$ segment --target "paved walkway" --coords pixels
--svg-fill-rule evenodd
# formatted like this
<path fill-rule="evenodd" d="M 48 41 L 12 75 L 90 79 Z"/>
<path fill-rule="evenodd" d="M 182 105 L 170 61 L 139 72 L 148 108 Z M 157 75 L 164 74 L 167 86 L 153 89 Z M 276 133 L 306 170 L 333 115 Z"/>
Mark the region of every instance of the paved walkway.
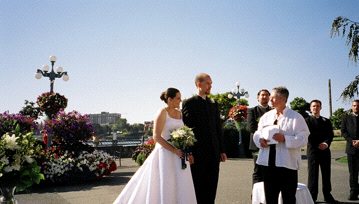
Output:
<path fill-rule="evenodd" d="M 20 204 L 95 204 L 111 204 L 124 187 L 132 175 L 138 168 L 134 162 L 130 159 L 122 159 L 122 166 L 108 177 L 96 182 L 83 185 L 73 186 L 61 186 L 35 190 L 31 193 L 24 193 L 15 195 Z M 221 164 L 220 178 L 219 183 L 216 204 L 250 204 L 251 186 L 251 176 L 253 165 L 252 159 L 231 159 L 226 162 Z M 333 160 L 344 155 L 342 152 L 333 152 L 332 169 L 332 174 L 333 196 L 342 203 L 359 203 L 359 202 L 349 202 L 347 198 L 349 190 L 348 179 L 348 171 L 346 165 Z M 301 168 L 299 172 L 299 182 L 306 184 L 307 175 L 306 171 L 307 167 L 306 160 L 303 160 Z M 318 200 L 323 200 L 323 196 L 319 193 Z"/>

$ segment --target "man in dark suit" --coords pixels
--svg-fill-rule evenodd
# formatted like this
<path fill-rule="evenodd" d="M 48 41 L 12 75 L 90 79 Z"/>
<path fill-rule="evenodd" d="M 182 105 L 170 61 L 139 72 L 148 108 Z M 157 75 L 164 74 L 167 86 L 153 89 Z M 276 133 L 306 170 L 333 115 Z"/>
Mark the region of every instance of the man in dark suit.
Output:
<path fill-rule="evenodd" d="M 216 195 L 219 173 L 219 165 L 220 161 L 225 161 L 227 158 L 224 149 L 222 135 L 222 126 L 218 106 L 216 102 L 208 98 L 212 85 L 211 77 L 207 74 L 203 73 L 196 76 L 195 83 L 198 90 L 198 95 L 194 96 L 183 102 L 183 121 L 188 127 L 193 128 L 194 134 L 197 141 L 193 147 L 192 152 L 194 163 L 190 165 L 194 184 L 197 201 L 198 204 L 214 204 Z"/>
<path fill-rule="evenodd" d="M 350 115 L 344 116 L 341 125 L 341 131 L 342 135 L 346 140 L 346 150 L 348 161 L 349 175 L 350 191 L 349 200 L 358 200 L 359 188 L 358 178 L 359 166 L 359 100 L 354 100 L 352 103 L 352 112 Z"/>
<path fill-rule="evenodd" d="M 263 181 L 262 175 L 260 171 L 259 167 L 256 163 L 258 150 L 259 150 L 257 146 L 254 144 L 253 137 L 254 132 L 257 130 L 258 126 L 258 122 L 260 118 L 264 113 L 268 112 L 272 108 L 268 105 L 269 101 L 270 93 L 267 89 L 261 89 L 257 94 L 258 105 L 248 110 L 247 121 L 247 125 L 250 132 L 250 139 L 249 150 L 251 150 L 253 154 L 254 166 L 254 168 L 252 176 L 252 184 Z"/>
<path fill-rule="evenodd" d="M 308 138 L 307 148 L 308 166 L 308 188 L 312 196 L 312 198 L 316 203 L 318 192 L 319 166 L 320 166 L 322 178 L 322 188 L 324 200 L 329 203 L 336 203 L 336 201 L 331 194 L 331 157 L 330 146 L 334 136 L 332 125 L 329 119 L 321 116 L 320 113 L 322 106 L 321 101 L 317 100 L 312 100 L 310 103 L 310 110 L 312 114 L 310 117 L 306 118 L 306 122 L 310 131 L 310 134 Z"/>

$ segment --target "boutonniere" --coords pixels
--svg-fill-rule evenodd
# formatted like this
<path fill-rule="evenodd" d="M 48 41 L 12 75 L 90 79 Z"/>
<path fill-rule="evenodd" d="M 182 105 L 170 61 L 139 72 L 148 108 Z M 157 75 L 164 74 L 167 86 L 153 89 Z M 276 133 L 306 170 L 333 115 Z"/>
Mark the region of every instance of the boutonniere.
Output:
<path fill-rule="evenodd" d="M 210 101 L 211 103 L 215 103 L 214 99 L 211 98 Z"/>

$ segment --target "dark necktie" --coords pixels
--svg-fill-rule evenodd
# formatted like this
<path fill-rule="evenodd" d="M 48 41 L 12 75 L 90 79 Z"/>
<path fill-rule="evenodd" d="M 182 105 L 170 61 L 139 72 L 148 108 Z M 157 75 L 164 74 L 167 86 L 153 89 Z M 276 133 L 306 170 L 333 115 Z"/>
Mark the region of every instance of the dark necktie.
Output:
<path fill-rule="evenodd" d="M 269 145 L 270 149 L 269 148 L 269 153 L 268 166 L 273 167 L 275 166 L 276 150 L 276 145 L 274 144 Z M 277 119 L 276 119 L 273 124 L 276 125 L 277 125 L 277 121 L 278 123 Z"/>

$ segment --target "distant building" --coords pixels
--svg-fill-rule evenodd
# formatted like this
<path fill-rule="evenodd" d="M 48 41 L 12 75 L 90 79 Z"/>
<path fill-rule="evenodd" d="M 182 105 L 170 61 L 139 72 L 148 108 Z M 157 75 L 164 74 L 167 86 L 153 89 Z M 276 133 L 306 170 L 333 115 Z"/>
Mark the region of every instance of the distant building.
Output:
<path fill-rule="evenodd" d="M 121 114 L 119 113 L 112 113 L 106 112 L 102 112 L 99 114 L 89 114 L 89 117 L 92 123 L 95 124 L 106 125 L 115 123 L 117 120 L 121 118 Z"/>

